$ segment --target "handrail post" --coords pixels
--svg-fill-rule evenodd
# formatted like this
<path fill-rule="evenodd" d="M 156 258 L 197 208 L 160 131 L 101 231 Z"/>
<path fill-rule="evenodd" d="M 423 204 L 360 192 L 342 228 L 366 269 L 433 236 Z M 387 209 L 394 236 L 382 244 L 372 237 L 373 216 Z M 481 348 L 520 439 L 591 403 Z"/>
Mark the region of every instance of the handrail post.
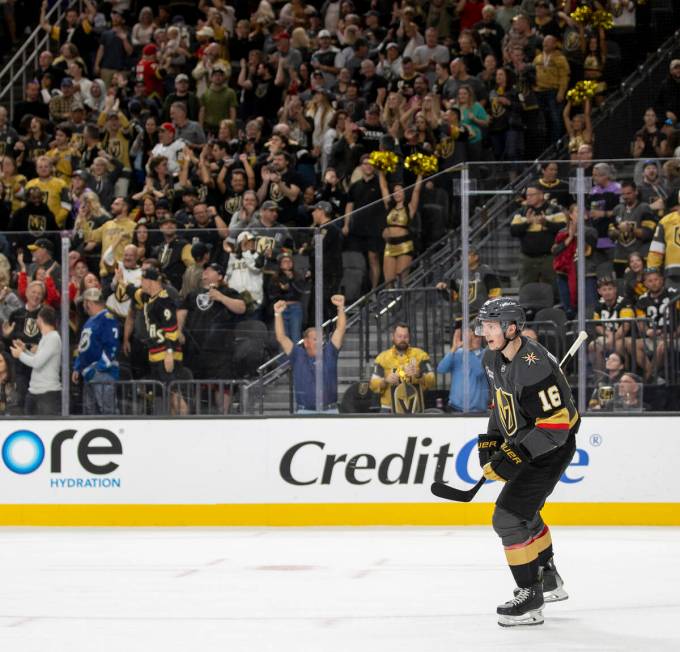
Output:
<path fill-rule="evenodd" d="M 585 330 L 586 312 L 586 278 L 585 255 L 585 172 L 583 167 L 579 166 L 576 171 L 577 217 L 577 307 L 578 332 Z M 578 410 L 582 415 L 586 409 L 586 383 L 587 347 L 581 346 L 578 352 Z"/>
<path fill-rule="evenodd" d="M 61 355 L 61 372 L 62 380 L 61 407 L 61 415 L 65 417 L 69 416 L 70 404 L 70 357 L 69 353 L 70 349 L 69 342 L 70 335 L 69 312 L 70 305 L 68 288 L 69 286 L 69 268 L 68 263 L 70 247 L 70 240 L 67 234 L 64 232 L 61 237 L 61 302 L 60 309 L 61 311 L 60 330 L 62 350 Z"/>
<path fill-rule="evenodd" d="M 470 408 L 470 391 L 469 374 L 470 370 L 469 351 L 469 342 L 467 336 L 467 330 L 469 323 L 469 268 L 468 264 L 469 246 L 469 237 L 470 187 L 468 165 L 464 165 L 461 172 L 461 263 L 462 273 L 461 286 L 459 291 L 462 309 L 461 335 L 463 347 L 463 412 L 467 413 Z"/>
<path fill-rule="evenodd" d="M 324 409 L 324 394 L 323 377 L 324 354 L 323 331 L 323 309 L 324 305 L 323 284 L 323 234 L 318 228 L 313 236 L 315 253 L 314 263 L 315 313 L 316 349 L 315 378 L 315 395 L 316 411 L 321 413 Z"/>

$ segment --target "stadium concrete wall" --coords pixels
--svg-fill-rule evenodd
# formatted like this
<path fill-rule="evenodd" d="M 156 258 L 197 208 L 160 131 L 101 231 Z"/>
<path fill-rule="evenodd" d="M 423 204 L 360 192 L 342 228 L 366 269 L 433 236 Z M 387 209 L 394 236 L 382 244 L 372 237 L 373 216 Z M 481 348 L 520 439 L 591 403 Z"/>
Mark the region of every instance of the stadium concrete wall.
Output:
<path fill-rule="evenodd" d="M 463 489 L 471 487 L 480 476 L 476 450 L 476 434 L 485 428 L 486 418 L 398 417 L 314 418 L 267 419 L 3 421 L 0 436 L 2 459 L 0 466 L 0 525 L 111 526 L 224 526 L 403 525 L 489 524 L 499 483 L 487 483 L 470 504 L 441 501 L 428 490 L 435 477 Z M 577 438 L 578 450 L 543 512 L 547 522 L 558 525 L 680 525 L 680 487 L 672 474 L 680 454 L 680 417 L 585 417 Z"/>

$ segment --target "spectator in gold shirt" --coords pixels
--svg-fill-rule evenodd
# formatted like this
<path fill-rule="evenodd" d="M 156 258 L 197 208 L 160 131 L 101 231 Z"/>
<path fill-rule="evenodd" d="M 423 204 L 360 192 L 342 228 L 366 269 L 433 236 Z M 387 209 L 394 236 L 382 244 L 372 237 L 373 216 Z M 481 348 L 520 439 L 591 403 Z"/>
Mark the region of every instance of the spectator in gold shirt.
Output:
<path fill-rule="evenodd" d="M 536 70 L 536 84 L 535 88 L 539 106 L 544 116 L 547 127 L 550 144 L 556 142 L 562 135 L 563 126 L 561 114 L 568 86 L 570 73 L 570 67 L 566 58 L 559 49 L 559 43 L 556 37 L 551 34 L 544 38 L 542 51 L 533 60 Z"/>
<path fill-rule="evenodd" d="M 128 201 L 125 197 L 117 196 L 111 206 L 111 212 L 113 219 L 107 221 L 99 228 L 92 230 L 88 222 L 83 225 L 84 236 L 87 241 L 86 250 L 93 250 L 97 243 L 101 243 L 100 277 L 108 276 L 123 259 L 124 250 L 127 245 L 132 243 L 132 237 L 136 224 L 128 215 L 129 209 Z"/>
<path fill-rule="evenodd" d="M 375 393 L 380 393 L 381 412 L 408 413 L 422 412 L 424 408 L 423 391 L 432 387 L 435 383 L 435 374 L 428 354 L 420 348 L 410 346 L 410 327 L 406 324 L 400 323 L 395 326 L 392 337 L 392 347 L 382 352 L 376 357 L 370 381 L 370 388 Z"/>

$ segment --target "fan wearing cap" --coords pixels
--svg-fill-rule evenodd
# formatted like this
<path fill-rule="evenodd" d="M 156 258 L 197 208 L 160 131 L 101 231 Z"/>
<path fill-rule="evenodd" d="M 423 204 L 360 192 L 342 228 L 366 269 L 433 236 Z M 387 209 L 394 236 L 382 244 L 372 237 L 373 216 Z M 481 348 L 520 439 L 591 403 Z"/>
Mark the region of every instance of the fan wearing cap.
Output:
<path fill-rule="evenodd" d="M 257 236 L 257 249 L 265 255 L 265 273 L 274 273 L 276 269 L 276 257 L 285 249 L 292 249 L 295 245 L 293 237 L 287 227 L 277 224 L 280 209 L 276 202 L 267 199 L 262 205 L 259 212 L 259 217 L 250 224 L 249 230 Z"/>
<path fill-rule="evenodd" d="M 182 338 L 185 343 L 187 365 L 192 371 L 194 378 L 209 380 L 229 379 L 234 377 L 232 357 L 233 353 L 234 331 L 237 323 L 246 312 L 246 302 L 239 292 L 225 284 L 225 269 L 217 263 L 207 263 L 203 271 L 200 288 L 189 293 L 182 302 L 178 311 L 178 322 Z"/>
<path fill-rule="evenodd" d="M 159 138 L 159 143 L 152 148 L 151 157 L 165 157 L 168 162 L 168 170 L 171 175 L 176 176 L 180 173 L 180 163 L 179 159 L 180 155 L 184 150 L 186 143 L 181 139 L 176 139 L 176 129 L 172 122 L 165 122 L 160 125 L 158 134 Z"/>
<path fill-rule="evenodd" d="M 273 154 L 271 165 L 263 167 L 261 171 L 262 183 L 257 191 L 258 201 L 270 200 L 277 203 L 280 209 L 279 218 L 282 224 L 294 225 L 297 217 L 297 209 L 301 196 L 301 189 L 305 183 L 300 176 L 291 166 L 289 156 L 283 152 Z"/>
<path fill-rule="evenodd" d="M 97 120 L 97 125 L 101 130 L 103 126 L 103 134 L 100 147 L 111 157 L 119 161 L 122 166 L 122 172 L 116 184 L 116 194 L 127 196 L 130 175 L 132 170 L 129 152 L 130 148 L 131 130 L 130 123 L 124 114 L 120 111 L 102 111 Z"/>
<path fill-rule="evenodd" d="M 25 188 L 27 193 L 32 188 L 38 188 L 46 199 L 47 205 L 55 217 L 57 225 L 61 228 L 65 225 L 66 219 L 71 208 L 70 195 L 69 197 L 68 186 L 64 180 L 53 176 L 54 169 L 51 159 L 46 156 L 40 156 L 36 161 L 36 165 L 37 177 L 28 181 Z"/>
<path fill-rule="evenodd" d="M 186 269 L 192 265 L 194 261 L 191 255 L 191 245 L 183 238 L 177 236 L 177 226 L 176 219 L 169 213 L 159 220 L 159 226 L 163 239 L 162 243 L 152 249 L 153 257 L 159 261 L 162 272 L 176 289 L 181 288 L 183 275 Z"/>
<path fill-rule="evenodd" d="M 287 81 L 290 79 L 290 71 L 295 71 L 299 70 L 300 66 L 303 62 L 302 53 L 296 48 L 291 46 L 291 39 L 290 35 L 287 31 L 283 30 L 274 36 L 274 40 L 278 56 L 278 65 L 277 78 L 282 74 Z"/>
<path fill-rule="evenodd" d="M 60 279 L 61 271 L 61 267 L 55 260 L 55 245 L 53 241 L 45 236 L 37 239 L 33 244 L 29 244 L 28 248 L 32 255 L 32 262 L 27 269 L 27 275 L 31 278 L 35 278 L 39 269 L 49 272 L 53 279 Z"/>
<path fill-rule="evenodd" d="M 46 156 L 52 160 L 57 178 L 63 179 L 66 183 L 70 183 L 73 173 L 77 169 L 80 157 L 79 152 L 71 145 L 71 141 L 73 133 L 69 123 L 61 123 L 55 128 L 54 143 L 55 146 L 46 153 Z"/>
<path fill-rule="evenodd" d="M 62 122 L 69 119 L 71 110 L 74 103 L 78 101 L 75 95 L 75 89 L 73 81 L 70 77 L 64 77 L 61 82 L 60 89 L 61 93 L 55 96 L 50 100 L 49 105 L 50 118 L 52 122 L 57 123 Z"/>
<path fill-rule="evenodd" d="M 144 83 L 144 91 L 146 96 L 160 99 L 164 93 L 164 86 L 163 82 L 164 72 L 160 67 L 157 60 L 158 48 L 154 43 L 149 43 L 142 48 L 142 56 L 136 65 L 135 72 L 137 81 Z"/>
<path fill-rule="evenodd" d="M 206 24 L 196 31 L 195 35 L 198 43 L 198 47 L 195 54 L 196 58 L 200 60 L 203 56 L 208 45 L 212 43 L 215 38 L 215 32 L 213 28 Z"/>
<path fill-rule="evenodd" d="M 133 285 L 128 285 L 127 293 L 134 301 L 137 309 L 143 311 L 145 328 L 145 341 L 152 378 L 166 383 L 175 378 L 183 359 L 182 349 L 180 343 L 176 304 L 163 287 L 161 273 L 156 267 L 148 266 L 143 268 L 140 290 Z"/>
<path fill-rule="evenodd" d="M 204 129 L 210 133 L 217 134 L 221 120 L 227 119 L 235 120 L 238 101 L 235 91 L 227 85 L 227 79 L 226 68 L 220 64 L 216 64 L 211 68 L 208 87 L 199 99 L 201 107 L 199 113 L 199 122 Z"/>
<path fill-rule="evenodd" d="M 631 323 L 620 323 L 612 320 L 635 318 L 634 311 L 627 298 L 618 294 L 616 279 L 612 276 L 601 276 L 597 281 L 597 288 L 599 299 L 594 310 L 593 319 L 601 321 L 602 325 L 596 325 L 595 330 L 598 336 L 589 342 L 588 347 L 591 362 L 596 371 L 602 371 L 605 359 L 609 353 L 615 352 L 623 357 L 626 349 L 626 338 L 630 335 Z"/>
<path fill-rule="evenodd" d="M 12 249 L 15 256 L 20 251 L 26 249 L 36 238 L 43 237 L 50 239 L 57 238 L 58 226 L 54 215 L 44 200 L 44 193 L 39 187 L 33 186 L 25 191 L 26 204 L 15 212 L 12 216 L 9 227 L 9 233 Z"/>
<path fill-rule="evenodd" d="M 647 290 L 638 300 L 635 305 L 635 317 L 640 318 L 645 318 L 645 321 L 638 321 L 637 326 L 640 335 L 635 342 L 636 346 L 635 356 L 639 366 L 644 369 L 646 381 L 655 381 L 658 373 L 665 368 L 666 342 L 669 334 L 675 338 L 680 334 L 679 320 L 680 314 L 680 291 L 666 283 L 661 269 L 647 267 L 643 273 L 643 281 Z M 669 326 L 675 327 L 675 331 L 669 333 Z"/>
<path fill-rule="evenodd" d="M 83 306 L 88 318 L 83 327 L 78 347 L 78 354 L 74 362 L 71 381 L 76 384 L 84 380 L 83 405 L 83 413 L 90 415 L 96 414 L 107 415 L 115 415 L 115 387 L 112 383 L 119 379 L 119 369 L 118 356 L 120 349 L 121 331 L 120 322 L 107 310 L 101 290 L 97 288 L 89 288 L 82 294 Z"/>
<path fill-rule="evenodd" d="M 76 102 L 72 107 L 68 124 L 72 132 L 71 139 L 71 146 L 75 148 L 79 154 L 84 145 L 84 132 L 87 125 L 84 104 L 81 102 Z"/>
<path fill-rule="evenodd" d="M 325 85 L 329 87 L 333 84 L 340 69 L 335 64 L 335 60 L 340 51 L 339 49 L 332 45 L 331 34 L 327 29 L 323 29 L 317 34 L 318 45 L 318 49 L 311 54 L 311 65 L 314 69 L 323 73 Z"/>
<path fill-rule="evenodd" d="M 265 257 L 262 252 L 258 252 L 256 236 L 247 230 L 238 235 L 236 253 L 229 256 L 225 279 L 231 288 L 243 294 L 248 293 L 252 300 L 251 308 L 256 314 L 255 318 L 259 318 L 263 299 L 263 269 L 265 262 Z"/>
<path fill-rule="evenodd" d="M 200 108 L 200 104 L 196 96 L 189 88 L 189 78 L 186 74 L 182 73 L 175 77 L 174 84 L 174 92 L 166 96 L 163 106 L 161 115 L 162 121 L 168 121 L 170 118 L 170 108 L 174 102 L 183 102 L 187 108 L 187 118 L 193 121 L 197 121 Z"/>

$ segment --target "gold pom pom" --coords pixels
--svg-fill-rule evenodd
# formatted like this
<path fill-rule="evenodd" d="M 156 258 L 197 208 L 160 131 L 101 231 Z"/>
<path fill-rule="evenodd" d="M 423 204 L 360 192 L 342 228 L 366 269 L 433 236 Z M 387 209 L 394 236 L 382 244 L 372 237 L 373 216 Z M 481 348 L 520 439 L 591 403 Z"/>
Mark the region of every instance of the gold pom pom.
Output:
<path fill-rule="evenodd" d="M 570 16 L 577 23 L 585 25 L 590 23 L 593 13 L 590 7 L 585 6 L 581 6 L 571 13 Z"/>
<path fill-rule="evenodd" d="M 384 151 L 379 151 L 375 150 L 369 156 L 369 163 L 379 170 L 387 174 L 391 174 L 397 169 L 398 161 L 399 161 L 398 157 L 394 152 Z"/>
<path fill-rule="evenodd" d="M 417 176 L 427 176 L 436 173 L 438 170 L 438 160 L 436 156 L 432 155 L 427 155 L 419 152 L 408 156 L 404 162 L 404 167 Z"/>
<path fill-rule="evenodd" d="M 605 10 L 599 9 L 592 14 L 591 22 L 592 26 L 606 30 L 610 30 L 614 25 L 613 15 Z"/>
<path fill-rule="evenodd" d="M 578 81 L 573 88 L 567 92 L 567 99 L 572 105 L 577 106 L 583 104 L 587 99 L 591 99 L 598 91 L 599 82 L 592 80 Z"/>

